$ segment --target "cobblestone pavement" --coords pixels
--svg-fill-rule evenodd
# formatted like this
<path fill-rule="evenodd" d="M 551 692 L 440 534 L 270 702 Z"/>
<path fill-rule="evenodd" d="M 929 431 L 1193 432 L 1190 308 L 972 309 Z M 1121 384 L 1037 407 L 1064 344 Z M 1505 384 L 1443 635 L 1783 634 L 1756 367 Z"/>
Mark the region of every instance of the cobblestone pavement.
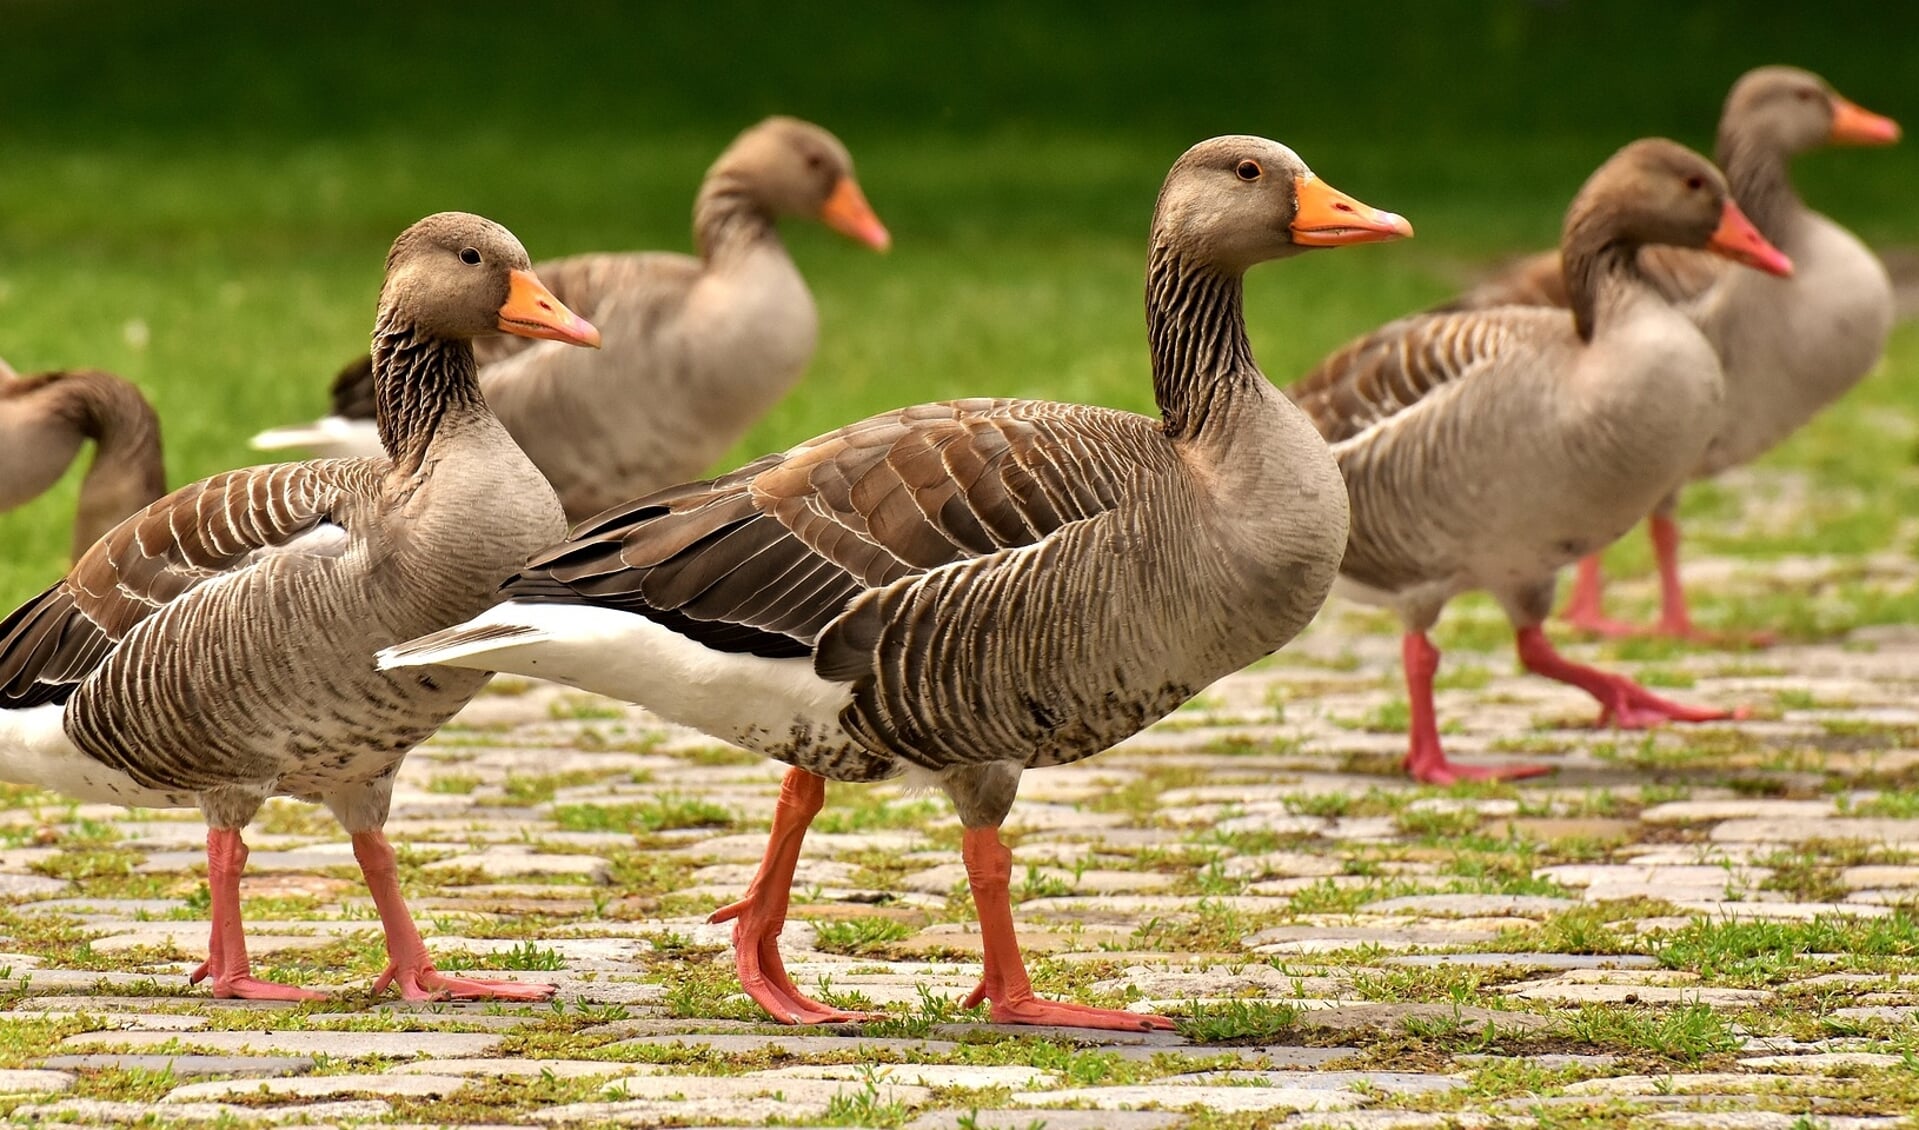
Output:
<path fill-rule="evenodd" d="M 544 685 L 502 679 L 405 766 L 391 824 L 412 903 L 444 968 L 490 969 L 559 986 L 550 1007 L 398 1003 L 368 990 L 383 961 L 373 913 L 341 833 L 319 809 L 275 801 L 255 827 L 245 892 L 252 945 L 266 976 L 334 990 L 336 999 L 303 1007 L 212 1001 L 184 979 L 206 946 L 203 829 L 196 815 L 71 806 L 18 789 L 0 799 L 0 1110 L 16 1121 L 585 1125 L 791 1124 L 1132 1129 L 1182 1125 L 1388 1128 L 1551 1124 L 1697 1127 L 1892 1126 L 1919 1106 L 1919 929 L 1907 910 L 1919 884 L 1919 628 L 1859 628 L 1840 641 L 1731 655 L 1637 645 L 1573 647 L 1692 701 L 1752 707 L 1751 721 L 1636 733 L 1595 730 L 1579 693 L 1516 675 L 1495 614 L 1483 603 L 1459 610 L 1447 627 L 1439 709 L 1455 757 L 1546 760 L 1559 772 L 1518 787 L 1412 788 L 1395 774 L 1406 714 L 1390 624 L 1338 604 L 1293 649 L 1220 684 L 1155 729 L 1086 764 L 1029 774 L 1008 828 L 1025 875 L 1015 906 L 1042 993 L 1180 1016 L 1177 1035 L 1002 1030 L 955 1005 L 980 975 L 954 820 L 943 798 L 837 785 L 807 846 L 784 944 L 795 979 L 827 999 L 888 1012 L 867 1028 L 778 1029 L 737 992 L 727 931 L 703 916 L 742 891 L 760 851 L 781 768 L 652 721 L 643 711 Z M 1818 588 L 1816 562 L 1793 579 Z"/>

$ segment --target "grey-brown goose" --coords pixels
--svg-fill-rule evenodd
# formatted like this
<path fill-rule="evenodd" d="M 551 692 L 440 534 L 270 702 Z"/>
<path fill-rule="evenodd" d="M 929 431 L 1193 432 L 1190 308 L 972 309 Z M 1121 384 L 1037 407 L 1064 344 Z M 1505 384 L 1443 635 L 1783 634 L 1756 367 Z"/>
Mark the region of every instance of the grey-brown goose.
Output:
<path fill-rule="evenodd" d="M 1792 259 L 1796 272 L 1786 280 L 1739 269 L 1706 254 L 1673 248 L 1650 249 L 1645 258 L 1646 277 L 1690 314 L 1716 349 L 1724 370 L 1729 410 L 1691 477 L 1704 479 L 1753 460 L 1781 442 L 1863 378 L 1883 353 L 1895 313 L 1891 283 L 1880 260 L 1849 231 L 1805 205 L 1791 184 L 1789 162 L 1802 152 L 1828 145 L 1887 145 L 1899 140 L 1899 125 L 1841 97 L 1822 78 L 1797 68 L 1768 65 L 1747 73 L 1731 88 L 1719 125 L 1717 156 L 1735 196 L 1760 232 Z M 1697 640 L 1717 639 L 1694 626 L 1678 573 L 1677 490 L 1658 501 L 1648 522 L 1660 574 L 1661 614 L 1650 629 L 1605 617 L 1598 556 L 1584 557 L 1565 617 L 1584 630 L 1607 635 L 1653 633 Z M 1455 304 L 1461 308 L 1514 304 L 1567 306 L 1568 298 L 1558 279 L 1558 253 L 1544 253 L 1477 287 Z"/>
<path fill-rule="evenodd" d="M 1405 625 L 1403 656 L 1412 716 L 1407 771 L 1423 782 L 1448 783 L 1465 778 L 1533 775 L 1538 766 L 1476 767 L 1450 763 L 1440 746 L 1431 690 L 1439 656 L 1426 634 L 1452 596 L 1484 588 L 1498 599 L 1516 629 L 1519 656 L 1526 669 L 1585 689 L 1602 703 L 1601 720 L 1626 726 L 1727 716 L 1666 701 L 1622 677 L 1572 663 L 1557 654 L 1539 627 L 1549 610 L 1558 568 L 1619 538 L 1694 466 L 1719 424 L 1724 389 L 1717 359 L 1702 333 L 1649 282 L 1639 266 L 1638 248 L 1651 243 L 1704 248 L 1783 275 L 1792 265 L 1746 222 L 1713 165 L 1673 142 L 1651 138 L 1624 147 L 1591 176 L 1568 210 L 1561 243 L 1572 312 L 1523 306 L 1417 315 L 1395 322 L 1337 352 L 1289 390 L 1332 445 L 1351 494 L 1351 538 L 1342 566 L 1342 587 L 1361 599 L 1393 607 Z"/>
<path fill-rule="evenodd" d="M 81 485 L 72 541 L 75 560 L 112 526 L 165 493 L 165 479 L 158 416 L 136 386 L 110 374 L 91 370 L 61 371 L 22 379 L 0 360 L 0 512 L 20 506 L 48 490 L 59 480 L 87 440 L 94 441 L 96 452 Z"/>
<path fill-rule="evenodd" d="M 990 999 L 995 1021 L 1131 1028 L 1168 1025 L 1164 1019 L 1035 999 L 1015 939 L 1008 897 L 1011 857 L 998 836 L 1022 770 L 1089 757 L 1156 720 L 1216 679 L 1285 644 L 1315 613 L 1331 586 L 1347 529 L 1344 490 L 1322 440 L 1255 367 L 1241 317 L 1243 271 L 1304 249 L 1408 236 L 1408 224 L 1333 191 L 1283 145 L 1243 135 L 1206 141 L 1184 154 L 1166 177 L 1152 225 L 1146 308 L 1160 420 L 1102 408 L 1019 400 L 970 400 L 913 407 L 869 418 L 712 480 L 667 489 L 589 522 L 506 585 L 508 603 L 466 624 L 383 653 L 386 664 L 444 663 L 528 673 L 641 703 L 670 719 L 790 763 L 766 858 L 745 899 L 714 916 L 735 919 L 741 984 L 780 1021 L 817 1022 L 848 1016 L 805 997 L 784 973 L 776 943 L 802 838 L 823 797 L 823 778 L 869 781 L 904 774 L 948 793 L 964 823 L 964 855 L 985 943 L 985 975 L 967 1005 Z"/>
<path fill-rule="evenodd" d="M 883 251 L 891 238 L 862 196 L 847 149 L 832 134 L 811 123 L 775 116 L 742 133 L 711 166 L 694 205 L 694 228 L 699 257 L 660 252 L 587 254 L 540 264 L 536 270 L 562 300 L 600 327 L 605 345 L 599 353 L 500 340 L 479 343 L 483 389 L 493 410 L 552 483 L 574 522 L 650 491 L 703 474 L 800 380 L 816 346 L 818 319 L 812 296 L 777 231 L 780 216 L 816 217 L 838 232 Z M 334 414 L 310 427 L 264 433 L 255 446 L 303 446 L 334 452 L 344 443 L 371 441 L 367 372 L 360 366 L 347 368 L 334 383 Z"/>
<path fill-rule="evenodd" d="M 240 833 L 269 795 L 326 803 L 350 834 L 381 919 L 391 962 L 375 989 L 392 982 L 407 996 L 541 998 L 551 987 L 448 978 L 435 970 L 399 892 L 394 851 L 382 833 L 394 777 L 404 755 L 475 695 L 487 676 L 467 670 L 380 671 L 373 662 L 377 649 L 472 615 L 494 602 L 501 579 L 565 529 L 553 491 L 486 408 L 478 388 L 470 338 L 493 330 L 591 345 L 598 335 L 540 286 L 519 243 L 503 227 L 476 216 L 443 212 L 408 228 L 390 250 L 373 346 L 381 432 L 388 454 L 374 458 L 263 466 L 221 474 L 178 489 L 113 529 L 57 584 L 0 622 L 0 779 L 46 787 L 86 800 L 145 806 L 199 807 L 207 817 L 212 926 L 208 960 L 193 977 L 212 979 L 214 995 L 302 1000 L 319 994 L 252 978 L 240 916 L 238 883 L 247 852 Z"/>

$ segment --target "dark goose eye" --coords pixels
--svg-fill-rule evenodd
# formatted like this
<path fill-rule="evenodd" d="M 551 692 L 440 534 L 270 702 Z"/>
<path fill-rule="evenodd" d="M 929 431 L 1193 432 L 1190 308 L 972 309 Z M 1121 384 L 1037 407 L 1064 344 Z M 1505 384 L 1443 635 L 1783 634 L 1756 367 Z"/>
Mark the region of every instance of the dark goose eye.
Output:
<path fill-rule="evenodd" d="M 459 252 L 459 257 L 461 261 L 469 265 L 479 265 L 482 260 L 482 256 L 476 248 L 468 247 Z"/>
<path fill-rule="evenodd" d="M 1704 185 L 1703 176 L 1693 175 L 1686 178 L 1685 183 L 1686 187 L 1690 190 L 1700 190 Z"/>
<path fill-rule="evenodd" d="M 1257 162 L 1250 160 L 1243 160 L 1238 165 L 1236 170 L 1238 177 L 1244 181 L 1254 181 L 1259 179 L 1263 171 Z"/>

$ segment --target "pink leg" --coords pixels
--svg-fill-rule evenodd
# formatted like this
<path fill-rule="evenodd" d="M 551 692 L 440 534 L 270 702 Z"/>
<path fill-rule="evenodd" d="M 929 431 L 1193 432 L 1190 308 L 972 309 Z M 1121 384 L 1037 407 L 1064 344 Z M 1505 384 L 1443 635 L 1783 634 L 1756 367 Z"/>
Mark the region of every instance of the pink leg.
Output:
<path fill-rule="evenodd" d="M 967 828 L 963 834 L 963 854 L 980 924 L 984 954 L 984 975 L 978 987 L 962 1002 L 968 1009 L 983 1000 L 991 1000 L 990 1016 L 995 1023 L 1049 1025 L 1117 1030 L 1172 1029 L 1175 1023 L 1167 1017 L 1043 1000 L 1035 996 L 1016 939 L 1010 901 L 1011 853 L 1001 841 L 997 827 Z"/>
<path fill-rule="evenodd" d="M 795 767 L 784 777 L 765 856 L 743 899 L 713 912 L 709 922 L 735 921 L 736 968 L 744 991 L 777 1021 L 795 1024 L 843 1023 L 879 1018 L 875 1016 L 837 1009 L 805 996 L 786 974 L 777 944 L 788 910 L 792 883 L 805 832 L 824 803 L 825 779 Z"/>
<path fill-rule="evenodd" d="M 1737 637 L 1698 629 L 1691 620 L 1687 599 L 1681 581 L 1678 562 L 1680 534 L 1677 522 L 1668 514 L 1656 513 L 1650 519 L 1649 528 L 1658 566 L 1661 594 L 1661 615 L 1656 630 L 1657 634 L 1701 644 L 1765 647 L 1773 644 L 1774 638 L 1769 633 L 1756 633 Z"/>
<path fill-rule="evenodd" d="M 1597 725 L 1611 724 L 1630 729 L 1642 728 L 1668 721 L 1695 722 L 1745 718 L 1748 712 L 1743 707 L 1732 711 L 1686 706 L 1663 698 L 1626 678 L 1567 660 L 1554 649 L 1541 628 L 1536 625 L 1518 630 L 1516 639 L 1519 658 L 1527 670 L 1584 690 L 1601 704 Z"/>
<path fill-rule="evenodd" d="M 1439 739 L 1433 693 L 1433 682 L 1441 655 L 1423 632 L 1409 631 L 1402 638 L 1402 659 L 1407 684 L 1410 713 L 1410 749 L 1402 765 L 1410 776 L 1420 783 L 1448 785 L 1467 780 L 1517 779 L 1542 775 L 1552 771 L 1549 765 L 1532 764 L 1492 767 L 1460 765 L 1449 760 L 1444 753 Z"/>
<path fill-rule="evenodd" d="M 1603 580 L 1600 555 L 1595 553 L 1579 559 L 1572 592 L 1563 614 L 1568 624 L 1585 633 L 1610 638 L 1616 638 L 1649 635 L 1652 629 L 1607 617 L 1603 609 Z"/>
<path fill-rule="evenodd" d="M 326 999 L 324 993 L 252 978 L 240 908 L 239 881 L 249 852 L 238 828 L 209 828 L 207 838 L 208 876 L 212 918 L 208 958 L 189 976 L 193 985 L 211 977 L 213 996 L 223 998 L 297 1001 Z"/>
<path fill-rule="evenodd" d="M 551 999 L 555 991 L 552 985 L 502 980 L 469 979 L 444 975 L 435 968 L 406 904 L 398 882 L 396 853 L 381 830 L 355 833 L 352 837 L 355 855 L 361 866 L 383 926 L 390 964 L 372 986 L 377 993 L 392 983 L 406 1000 L 481 999 L 540 1001 Z"/>

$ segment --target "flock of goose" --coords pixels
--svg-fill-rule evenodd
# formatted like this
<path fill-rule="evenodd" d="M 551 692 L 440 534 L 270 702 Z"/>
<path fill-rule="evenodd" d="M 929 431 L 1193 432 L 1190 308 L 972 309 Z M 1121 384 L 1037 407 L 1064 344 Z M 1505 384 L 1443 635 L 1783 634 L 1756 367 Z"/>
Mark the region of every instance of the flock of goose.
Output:
<path fill-rule="evenodd" d="M 1767 66 L 1741 78 L 1725 105 L 1715 164 L 1668 140 L 1634 141 L 1595 171 L 1568 208 L 1560 247 L 1441 308 L 1396 320 L 1341 349 L 1283 392 L 1256 367 L 1241 310 L 1245 271 L 1304 251 L 1408 238 L 1411 224 L 1333 189 L 1286 146 L 1249 135 L 1212 138 L 1181 155 L 1165 179 L 1150 224 L 1145 311 L 1159 419 L 1088 406 L 1003 398 L 919 405 L 870 417 L 712 479 L 691 482 L 799 379 L 816 344 L 816 309 L 776 230 L 780 217 L 811 217 L 879 251 L 890 245 L 838 140 L 814 125 L 777 117 L 744 132 L 710 169 L 693 211 L 699 256 L 599 253 L 534 266 L 508 230 L 473 214 L 439 213 L 410 227 L 389 252 L 369 357 L 341 372 L 329 418 L 257 439 L 338 457 L 233 470 L 161 496 L 157 421 L 134 389 L 104 374 L 0 375 L 0 504 L 14 505 L 57 479 L 84 437 L 96 440 L 69 574 L 0 622 L 0 778 L 99 802 L 199 808 L 206 818 L 212 928 L 204 978 L 218 997 L 307 999 L 315 992 L 253 977 L 241 917 L 242 828 L 276 794 L 327 804 L 350 834 L 386 934 L 389 982 L 407 997 L 540 999 L 547 986 L 452 977 L 435 970 L 406 907 L 383 826 L 401 759 L 464 706 L 494 671 L 516 671 L 610 695 L 789 764 L 765 857 L 744 898 L 730 907 L 742 987 L 783 1022 L 859 1019 L 802 994 L 777 949 L 802 840 L 832 780 L 906 779 L 943 790 L 955 803 L 985 951 L 981 999 L 998 1022 L 1127 1028 L 1171 1026 L 1168 1019 L 1036 998 L 1008 905 L 1012 859 L 999 834 L 1023 770 L 1095 755 L 1295 636 L 1339 585 L 1400 615 L 1412 725 L 1406 771 L 1423 782 L 1536 775 L 1539 765 L 1459 765 L 1442 752 L 1431 690 L 1440 656 L 1426 634 L 1454 595 L 1488 590 L 1509 614 L 1525 669 L 1587 690 L 1620 727 L 1735 716 L 1679 703 L 1558 654 L 1543 633 L 1559 569 L 1585 558 L 1572 615 L 1584 628 L 1696 636 L 1678 583 L 1673 501 L 1684 483 L 1756 458 L 1862 377 L 1883 351 L 1893 314 L 1887 273 L 1859 240 L 1800 202 L 1787 175 L 1792 155 L 1824 143 L 1890 144 L 1900 131 L 1802 70 Z M 1606 620 L 1591 556 L 1651 515 L 1665 607 L 1651 630 Z"/>

